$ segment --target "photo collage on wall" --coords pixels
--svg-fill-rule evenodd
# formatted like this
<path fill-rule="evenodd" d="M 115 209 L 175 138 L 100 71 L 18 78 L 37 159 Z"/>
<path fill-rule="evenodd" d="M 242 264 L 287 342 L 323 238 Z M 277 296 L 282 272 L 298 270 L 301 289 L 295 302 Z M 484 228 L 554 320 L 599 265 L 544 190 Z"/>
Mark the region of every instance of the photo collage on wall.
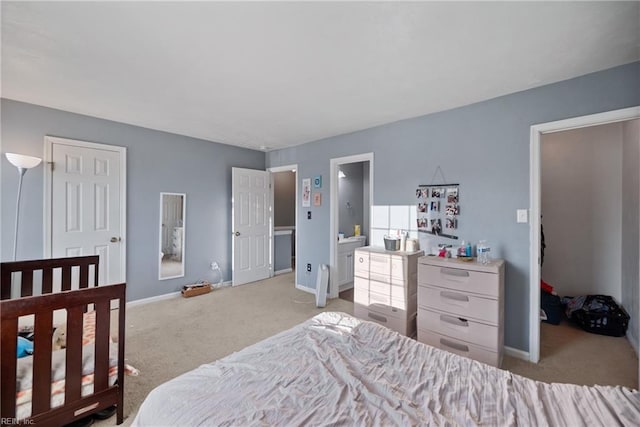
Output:
<path fill-rule="evenodd" d="M 457 239 L 456 231 L 458 227 L 458 218 L 460 213 L 459 196 L 459 184 L 444 184 L 440 185 L 419 186 L 416 190 L 417 204 L 417 225 L 418 231 L 444 237 Z"/>

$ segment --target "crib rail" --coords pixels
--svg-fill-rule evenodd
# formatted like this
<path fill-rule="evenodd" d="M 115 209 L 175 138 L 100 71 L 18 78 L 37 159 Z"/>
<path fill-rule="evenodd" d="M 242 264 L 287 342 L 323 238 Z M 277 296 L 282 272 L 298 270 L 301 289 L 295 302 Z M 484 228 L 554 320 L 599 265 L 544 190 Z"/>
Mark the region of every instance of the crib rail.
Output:
<path fill-rule="evenodd" d="M 34 330 L 33 379 L 32 390 L 32 415 L 29 419 L 37 425 L 61 425 L 82 417 L 88 411 L 94 412 L 118 404 L 118 425 L 123 421 L 123 401 L 124 367 L 125 283 L 20 298 L 0 300 L 1 336 L 2 359 L 0 363 L 0 409 L 2 421 L 16 419 L 16 382 L 18 321 L 21 316 L 35 315 Z M 51 382 L 53 313 L 61 309 L 67 310 L 67 336 L 65 384 L 65 403 L 61 407 L 51 408 Z M 96 321 L 94 363 L 94 390 L 91 396 L 81 397 L 82 367 L 82 347 L 83 315 L 88 304 L 93 304 L 96 312 Z M 118 330 L 117 334 L 118 356 L 118 371 L 117 384 L 110 387 L 108 379 L 109 359 L 111 302 L 118 300 Z M 60 265 L 53 261 L 51 265 Z"/>
<path fill-rule="evenodd" d="M 54 270 L 61 269 L 61 290 L 66 291 L 71 290 L 72 284 L 72 273 L 74 268 L 79 268 L 79 288 L 85 288 L 98 285 L 98 271 L 99 255 L 86 256 L 37 260 L 6 262 L 0 263 L 0 300 L 11 299 L 11 293 L 12 273 L 20 273 L 20 297 L 33 296 L 33 286 L 34 272 L 42 270 L 42 294 L 49 294 L 53 292 L 53 284 Z M 91 274 L 91 266 L 93 266 L 93 274 Z"/>

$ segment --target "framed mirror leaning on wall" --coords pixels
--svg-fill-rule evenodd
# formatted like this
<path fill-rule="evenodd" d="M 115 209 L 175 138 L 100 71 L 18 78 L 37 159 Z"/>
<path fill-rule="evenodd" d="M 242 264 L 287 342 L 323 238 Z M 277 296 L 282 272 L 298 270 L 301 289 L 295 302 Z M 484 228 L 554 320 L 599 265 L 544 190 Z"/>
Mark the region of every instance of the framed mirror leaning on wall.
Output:
<path fill-rule="evenodd" d="M 185 235 L 186 199 L 186 194 L 182 193 L 166 193 L 164 192 L 160 194 L 160 217 L 159 272 L 159 280 L 162 280 L 181 277 L 185 276 L 184 261 Z"/>

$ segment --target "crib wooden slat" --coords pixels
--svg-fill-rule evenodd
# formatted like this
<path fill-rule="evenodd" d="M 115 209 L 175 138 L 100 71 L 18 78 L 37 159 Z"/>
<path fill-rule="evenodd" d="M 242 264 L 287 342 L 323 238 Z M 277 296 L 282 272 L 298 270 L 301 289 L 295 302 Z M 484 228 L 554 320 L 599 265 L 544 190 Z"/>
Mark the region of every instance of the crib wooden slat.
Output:
<path fill-rule="evenodd" d="M 6 269 L 3 264 L 0 273 L 0 299 L 4 300 L 11 298 L 11 282 L 12 284 L 11 277 L 12 273 L 10 269 Z"/>
<path fill-rule="evenodd" d="M 97 287 L 99 284 L 99 265 L 96 261 L 96 263 L 91 265 L 93 265 L 93 276 L 94 274 L 93 285 L 91 286 Z"/>
<path fill-rule="evenodd" d="M 32 296 L 33 294 L 33 270 L 26 270 L 22 272 L 21 287 L 21 297 Z"/>
<path fill-rule="evenodd" d="M 3 356 L 0 363 L 0 369 L 2 373 L 2 380 L 0 386 L 0 412 L 3 418 L 11 418 L 15 417 L 16 411 L 16 382 L 17 344 L 18 318 L 3 318 L 1 324 L 1 343 Z"/>
<path fill-rule="evenodd" d="M 53 269 L 51 268 L 45 268 L 41 271 L 43 271 L 42 276 L 42 294 L 47 294 L 52 293 L 53 283 Z"/>
<path fill-rule="evenodd" d="M 67 333 L 65 391 L 65 402 L 67 403 L 81 399 L 82 367 L 82 347 L 83 319 L 84 310 L 82 306 L 77 306 L 67 309 Z"/>
<path fill-rule="evenodd" d="M 35 317 L 34 340 L 33 369 L 33 378 L 32 413 L 38 413 L 44 412 L 50 409 L 51 391 L 51 379 L 52 341 L 51 337 L 53 312 L 49 311 L 44 311 L 36 313 Z"/>
<path fill-rule="evenodd" d="M 96 303 L 96 326 L 95 349 L 95 365 L 94 388 L 94 392 L 102 391 L 108 388 L 109 353 L 110 316 L 110 301 L 101 301 Z"/>
<path fill-rule="evenodd" d="M 64 291 L 71 290 L 71 289 L 72 267 L 67 265 L 66 265 L 62 267 L 62 288 L 60 288 Z"/>
<path fill-rule="evenodd" d="M 82 288 L 86 288 L 88 287 L 89 279 L 89 265 L 85 263 L 80 265 L 79 283 L 79 287 Z"/>

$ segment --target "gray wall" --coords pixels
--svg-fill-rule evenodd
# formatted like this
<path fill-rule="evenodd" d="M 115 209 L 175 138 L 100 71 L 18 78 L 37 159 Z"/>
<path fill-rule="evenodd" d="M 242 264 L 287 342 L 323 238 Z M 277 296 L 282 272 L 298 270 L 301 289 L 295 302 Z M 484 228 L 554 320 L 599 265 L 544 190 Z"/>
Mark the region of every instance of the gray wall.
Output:
<path fill-rule="evenodd" d="M 529 169 L 530 125 L 640 105 L 640 63 L 636 62 L 608 70 L 454 109 L 267 153 L 268 167 L 297 164 L 299 179 L 321 175 L 329 180 L 330 158 L 374 152 L 372 205 L 414 205 L 416 186 L 430 181 L 438 165 L 448 181 L 461 184 L 461 207 L 464 211 L 465 230 L 461 237 L 475 243 L 482 238 L 490 241 L 493 256 L 506 258 L 505 345 L 528 352 L 529 336 L 529 225 L 516 223 L 516 208 L 529 208 Z M 298 231 L 300 235 L 297 264 L 311 263 L 313 267 L 311 277 L 315 277 L 317 266 L 322 263 L 329 264 L 329 202 L 313 209 L 313 219 L 306 220 L 306 208 L 299 211 Z M 307 280 L 304 271 L 297 269 L 297 283 L 313 287 L 315 281 Z M 322 185 L 329 189 L 329 181 Z"/>
<path fill-rule="evenodd" d="M 612 295 L 619 303 L 621 296 L 621 271 L 620 264 L 622 233 L 622 218 L 620 214 L 622 205 L 622 123 L 609 124 L 547 134 L 541 139 L 541 204 L 546 246 L 544 262 L 542 269 L 542 279 L 553 285 L 560 296 L 572 296 L 594 294 Z"/>
<path fill-rule="evenodd" d="M 231 278 L 231 167 L 264 169 L 266 156 L 262 152 L 215 143 L 13 101 L 2 98 L 1 123 L 2 152 L 12 152 L 43 157 L 44 136 L 48 135 L 127 147 L 127 300 L 133 300 L 160 295 L 179 290 L 182 285 L 209 278 L 214 274 L 208 269 L 212 259 L 219 263 L 226 280 Z M 185 252 L 186 274 L 184 278 L 159 281 L 157 270 L 159 239 L 159 196 L 163 192 L 187 193 Z M 25 175 L 21 213 L 18 259 L 41 258 L 43 254 L 43 167 L 39 166 Z M 1 231 L 2 259 L 8 259 L 11 255 L 14 214 L 18 174 L 2 155 L 1 166 Z"/>
<path fill-rule="evenodd" d="M 364 213 L 363 180 L 363 162 L 342 165 L 338 168 L 344 172 L 345 177 L 338 180 L 338 198 L 339 202 L 338 217 L 339 231 L 344 233 L 346 237 L 350 237 L 354 235 L 354 227 L 356 223 L 363 227 Z M 364 228 L 361 228 L 361 234 L 364 234 Z"/>
<path fill-rule="evenodd" d="M 639 338 L 640 314 L 639 310 L 640 292 L 640 230 L 640 222 L 639 218 L 640 208 L 640 120 L 634 120 L 623 124 L 623 151 L 622 172 L 623 176 L 622 183 L 624 196 L 622 206 L 622 225 L 624 232 L 622 238 L 622 298 L 621 303 L 631 317 L 628 329 L 627 336 L 636 349 L 636 353 L 640 353 Z"/>
<path fill-rule="evenodd" d="M 295 172 L 287 171 L 273 173 L 274 181 L 274 226 L 295 226 Z"/>

